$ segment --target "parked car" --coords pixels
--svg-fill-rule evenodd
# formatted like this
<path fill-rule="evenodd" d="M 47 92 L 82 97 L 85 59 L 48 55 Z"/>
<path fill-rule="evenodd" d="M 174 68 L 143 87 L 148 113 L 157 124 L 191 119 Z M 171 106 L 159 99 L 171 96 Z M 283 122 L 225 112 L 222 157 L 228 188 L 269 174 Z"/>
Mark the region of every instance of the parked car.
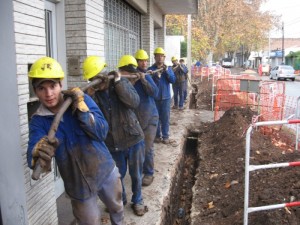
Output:
<path fill-rule="evenodd" d="M 289 65 L 278 65 L 271 69 L 270 74 L 270 79 L 280 80 L 281 78 L 282 80 L 291 79 L 293 82 L 295 79 L 295 75 L 294 73 L 295 71 L 293 67 Z"/>
<path fill-rule="evenodd" d="M 227 68 L 232 68 L 233 66 L 233 60 L 230 58 L 224 58 L 222 61 L 222 67 Z"/>

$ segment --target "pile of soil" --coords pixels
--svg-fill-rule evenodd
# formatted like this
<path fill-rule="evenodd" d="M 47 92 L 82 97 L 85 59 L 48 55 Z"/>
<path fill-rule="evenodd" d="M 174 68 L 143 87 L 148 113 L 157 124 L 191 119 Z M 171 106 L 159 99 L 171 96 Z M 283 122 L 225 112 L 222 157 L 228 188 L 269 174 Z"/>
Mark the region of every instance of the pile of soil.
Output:
<path fill-rule="evenodd" d="M 216 122 L 203 124 L 199 131 L 198 141 L 199 165 L 194 188 L 193 211 L 194 224 L 209 225 L 243 225 L 244 195 L 245 140 L 246 132 L 255 113 L 249 108 L 244 108 L 234 107 L 229 110 Z M 275 204 L 287 203 L 300 200 L 300 169 L 296 167 L 285 167 L 285 168 L 258 170 L 250 172 L 250 185 L 249 206 L 254 207 Z M 287 135 L 283 128 L 271 135 L 264 135 L 258 130 L 254 130 L 251 139 L 251 153 L 250 164 L 265 164 L 285 162 L 300 161 L 300 153 L 290 151 L 295 140 L 293 135 Z M 295 225 L 300 224 L 300 207 L 286 208 L 251 213 L 249 213 L 249 225 L 285 225 L 283 224 Z M 283 135 L 285 138 L 285 145 L 278 144 Z"/>
<path fill-rule="evenodd" d="M 195 85 L 196 87 L 197 93 L 195 97 L 196 105 L 196 109 L 209 110 L 211 110 L 212 106 L 212 84 L 212 80 L 208 81 L 208 79 L 207 77 L 203 77 L 202 81 L 197 81 L 197 83 L 194 83 L 194 87 Z"/>

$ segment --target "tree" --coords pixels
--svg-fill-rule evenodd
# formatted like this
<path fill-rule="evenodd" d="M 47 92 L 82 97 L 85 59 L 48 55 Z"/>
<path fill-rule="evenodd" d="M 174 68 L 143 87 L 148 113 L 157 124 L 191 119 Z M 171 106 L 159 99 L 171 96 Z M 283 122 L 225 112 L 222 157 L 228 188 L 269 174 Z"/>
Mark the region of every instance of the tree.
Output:
<path fill-rule="evenodd" d="M 181 42 L 180 45 L 181 45 L 180 48 L 181 52 L 181 56 L 180 57 L 182 58 L 187 57 L 187 42 Z"/>
<path fill-rule="evenodd" d="M 186 35 L 187 31 L 187 16 L 185 15 L 167 15 L 166 18 L 166 34 L 169 35 Z"/>
<path fill-rule="evenodd" d="M 259 9 L 264 0 L 201 0 L 198 5 L 199 7 L 198 14 L 192 16 L 192 58 L 209 61 L 213 59 L 217 60 L 226 53 L 230 56 L 234 56 L 235 52 L 239 50 L 243 46 L 244 52 L 249 55 L 251 51 L 259 49 L 264 46 L 268 38 L 268 33 L 271 28 L 276 25 L 276 16 L 271 14 L 270 12 L 261 12 Z M 181 31 L 181 34 L 186 36 L 186 16 L 167 16 L 167 33 L 177 32 Z"/>

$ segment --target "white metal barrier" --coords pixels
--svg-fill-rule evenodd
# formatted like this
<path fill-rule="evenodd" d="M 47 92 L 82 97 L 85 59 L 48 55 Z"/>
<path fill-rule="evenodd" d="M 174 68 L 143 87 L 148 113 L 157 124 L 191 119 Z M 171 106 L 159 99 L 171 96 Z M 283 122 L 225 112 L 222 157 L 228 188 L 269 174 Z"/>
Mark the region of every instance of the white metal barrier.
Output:
<path fill-rule="evenodd" d="M 299 109 L 300 105 L 300 97 L 297 98 L 296 111 L 296 118 L 299 119 L 300 119 L 300 107 Z M 295 149 L 298 150 L 299 138 L 299 132 L 300 128 L 298 123 L 296 126 L 296 144 Z"/>
<path fill-rule="evenodd" d="M 249 184 L 250 172 L 253 171 L 261 169 L 266 169 L 283 167 L 296 166 L 300 166 L 300 162 L 293 162 L 279 163 L 260 165 L 250 165 L 250 149 L 251 135 L 253 128 L 253 127 L 266 126 L 274 125 L 293 124 L 297 124 L 297 127 L 300 122 L 300 119 L 297 119 L 293 120 L 270 121 L 263 122 L 259 122 L 255 123 L 248 128 L 246 136 L 246 142 L 245 165 L 245 181 L 244 204 L 244 225 L 248 225 L 248 214 L 252 212 L 275 209 L 280 208 L 289 207 L 300 206 L 300 201 L 298 202 L 294 202 L 279 204 L 271 205 L 256 207 L 249 207 Z"/>

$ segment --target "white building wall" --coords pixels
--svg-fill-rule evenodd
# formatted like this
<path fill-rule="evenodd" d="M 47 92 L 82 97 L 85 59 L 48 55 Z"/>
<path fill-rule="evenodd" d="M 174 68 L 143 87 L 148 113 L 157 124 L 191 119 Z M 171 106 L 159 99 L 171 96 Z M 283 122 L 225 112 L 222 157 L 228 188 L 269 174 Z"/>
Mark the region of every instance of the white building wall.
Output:
<path fill-rule="evenodd" d="M 27 103 L 31 101 L 29 93 L 28 68 L 28 64 L 32 64 L 36 60 L 41 57 L 46 55 L 46 49 L 44 11 L 44 0 L 13 0 L 14 14 L 14 23 L 15 39 L 17 79 L 19 102 L 19 113 L 21 137 L 21 148 L 23 159 L 26 195 L 27 197 L 28 223 L 32 225 L 49 224 L 54 225 L 58 223 L 57 221 L 56 202 L 54 191 L 54 181 L 52 172 L 47 175 L 38 181 L 31 180 L 30 174 L 30 170 L 27 166 L 26 154 L 28 138 L 28 116 Z"/>
<path fill-rule="evenodd" d="M 0 224 L 7 225 L 15 224 L 22 225 L 28 224 L 27 215 L 24 173 L 23 166 L 23 161 L 21 148 L 20 127 L 18 105 L 17 73 L 15 47 L 14 19 L 13 10 L 13 1 L 0 1 L 0 27 L 2 28 L 2 32 L 0 36 L 0 61 L 1 75 L 3 79 L 1 83 L 0 95 L 6 99 L 2 101 L 0 113 L 0 122 L 1 126 L 0 133 L 0 148 L 1 150 L 0 165 Z"/>
<path fill-rule="evenodd" d="M 181 42 L 184 41 L 184 36 L 166 36 L 165 39 L 165 50 L 167 54 L 165 61 L 167 65 L 172 65 L 171 59 L 174 55 L 179 61 L 181 55 L 181 51 L 180 46 L 181 48 Z"/>

